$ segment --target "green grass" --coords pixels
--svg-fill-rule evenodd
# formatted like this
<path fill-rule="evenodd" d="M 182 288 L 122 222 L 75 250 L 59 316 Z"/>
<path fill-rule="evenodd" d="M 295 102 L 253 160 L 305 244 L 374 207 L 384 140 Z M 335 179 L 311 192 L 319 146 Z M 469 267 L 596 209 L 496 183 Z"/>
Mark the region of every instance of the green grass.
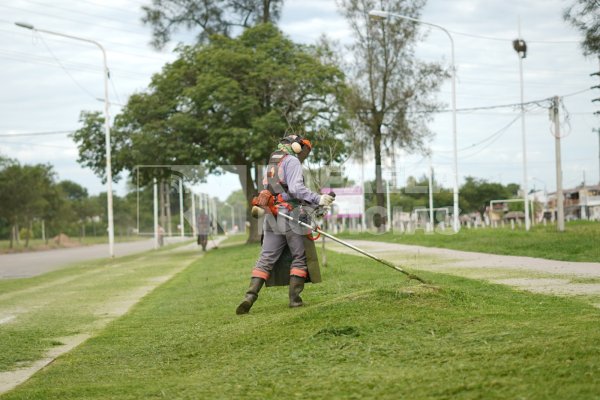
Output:
<path fill-rule="evenodd" d="M 237 316 L 233 313 L 248 284 L 250 271 L 258 254 L 258 246 L 239 245 L 211 251 L 143 299 L 125 316 L 112 322 L 100 334 L 58 360 L 2 399 L 230 399 L 242 398 L 283 399 L 295 398 L 312 399 L 598 399 L 600 364 L 600 311 L 580 301 L 514 291 L 505 287 L 446 275 L 419 272 L 436 286 L 425 286 L 406 281 L 400 274 L 365 259 L 347 255 L 328 253 L 330 266 L 323 269 L 324 282 L 306 287 L 303 297 L 309 305 L 300 309 L 287 308 L 287 288 L 266 288 L 248 316 Z"/>
<path fill-rule="evenodd" d="M 103 326 L 114 314 L 114 310 L 121 308 L 130 301 L 130 293 L 153 284 L 158 279 L 191 263 L 197 256 L 192 253 L 160 251 L 123 257 L 112 260 L 99 260 L 87 262 L 36 277 L 23 279 L 0 280 L 0 318 L 15 317 L 11 322 L 0 325 L 0 371 L 7 371 L 21 365 L 26 365 L 40 358 L 50 346 L 56 345 L 57 338 L 84 333 L 93 333 Z"/>
<path fill-rule="evenodd" d="M 536 225 L 528 232 L 523 229 L 497 228 L 462 229 L 456 234 L 448 230 L 444 233 L 427 234 L 420 230 L 413 234 L 389 233 L 382 234 L 366 233 L 355 234 L 345 233 L 339 237 L 354 239 L 359 239 L 443 248 L 506 255 L 526 256 L 568 261 L 600 262 L 600 222 L 590 222 L 578 221 L 567 223 L 565 232 L 557 232 L 554 226 L 546 226 Z"/>

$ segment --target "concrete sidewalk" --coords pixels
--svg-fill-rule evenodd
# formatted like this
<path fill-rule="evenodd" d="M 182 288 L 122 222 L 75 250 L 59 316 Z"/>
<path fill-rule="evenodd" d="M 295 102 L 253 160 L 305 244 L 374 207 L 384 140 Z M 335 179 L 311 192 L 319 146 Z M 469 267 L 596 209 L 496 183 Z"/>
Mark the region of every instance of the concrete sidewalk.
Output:
<path fill-rule="evenodd" d="M 571 262 L 520 256 L 510 256 L 401 244 L 361 240 L 348 240 L 347 242 L 378 257 L 388 260 L 403 268 L 413 271 L 424 270 L 450 274 L 502 284 L 534 292 L 558 295 L 583 295 L 596 297 L 592 304 L 600 307 L 600 262 Z M 336 243 L 328 241 L 327 248 L 337 252 L 360 255 L 355 251 Z"/>

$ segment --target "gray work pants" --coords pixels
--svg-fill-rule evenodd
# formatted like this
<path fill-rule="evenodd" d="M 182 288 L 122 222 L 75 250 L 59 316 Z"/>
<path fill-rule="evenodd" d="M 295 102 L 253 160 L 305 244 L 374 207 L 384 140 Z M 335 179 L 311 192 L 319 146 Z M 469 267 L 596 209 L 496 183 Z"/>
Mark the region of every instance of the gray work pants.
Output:
<path fill-rule="evenodd" d="M 305 253 L 303 233 L 290 221 L 282 217 L 276 219 L 272 215 L 266 214 L 263 231 L 264 235 L 261 254 L 255 265 L 255 269 L 265 273 L 270 274 L 276 262 L 281 255 L 286 245 L 289 247 L 292 257 L 291 270 L 291 274 L 306 277 L 307 271 L 307 261 Z M 285 208 L 280 208 L 279 212 L 287 212 Z"/>

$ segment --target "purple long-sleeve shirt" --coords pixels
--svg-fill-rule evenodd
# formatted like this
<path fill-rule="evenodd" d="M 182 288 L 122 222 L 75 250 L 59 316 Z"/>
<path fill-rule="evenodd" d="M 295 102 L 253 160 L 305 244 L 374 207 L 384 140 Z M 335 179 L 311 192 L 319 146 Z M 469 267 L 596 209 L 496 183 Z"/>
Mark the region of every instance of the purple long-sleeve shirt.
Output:
<path fill-rule="evenodd" d="M 298 158 L 288 155 L 283 160 L 280 165 L 280 174 L 279 176 L 283 183 L 288 184 L 288 193 L 284 193 L 282 196 L 284 200 L 296 199 L 305 201 L 309 203 L 318 204 L 320 199 L 320 195 L 309 190 L 304 184 L 302 166 Z"/>

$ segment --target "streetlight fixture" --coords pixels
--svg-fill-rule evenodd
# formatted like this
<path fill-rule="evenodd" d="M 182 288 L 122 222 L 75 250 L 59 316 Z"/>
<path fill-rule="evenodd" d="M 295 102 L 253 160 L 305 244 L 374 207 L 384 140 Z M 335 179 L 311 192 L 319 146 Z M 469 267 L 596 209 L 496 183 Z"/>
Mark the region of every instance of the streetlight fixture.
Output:
<path fill-rule="evenodd" d="M 99 43 L 93 40 L 57 32 L 36 28 L 31 24 L 19 22 L 14 22 L 17 26 L 37 32 L 45 33 L 94 44 L 102 51 L 103 58 L 104 78 L 104 101 L 105 123 L 106 160 L 107 197 L 108 219 L 109 251 L 109 256 L 114 258 L 114 233 L 113 210 L 112 185 L 111 156 L 109 113 L 108 86 L 108 81 L 109 71 L 107 65 L 106 52 L 103 46 Z"/>
<path fill-rule="evenodd" d="M 451 71 L 452 93 L 452 121 L 453 143 L 454 165 L 454 177 L 453 200 L 453 211 L 454 215 L 453 220 L 453 228 L 455 232 L 458 232 L 460 227 L 459 222 L 459 213 L 458 204 L 459 200 L 458 185 L 458 172 L 457 149 L 457 133 L 456 110 L 456 78 L 455 57 L 454 42 L 453 38 L 447 29 L 439 25 L 399 14 L 389 12 L 380 10 L 372 10 L 368 13 L 371 18 L 382 18 L 386 19 L 392 17 L 403 19 L 430 26 L 440 29 L 448 36 L 451 46 Z"/>
<path fill-rule="evenodd" d="M 527 45 L 525 41 L 521 37 L 521 32 L 520 21 L 519 19 L 518 32 L 519 38 L 513 41 L 513 48 L 517 53 L 519 61 L 520 85 L 521 113 L 522 148 L 523 154 L 522 158 L 523 160 L 523 181 L 522 186 L 523 190 L 525 217 L 525 227 L 526 231 L 530 231 L 530 219 L 528 203 L 529 203 L 528 194 L 527 160 L 526 153 L 526 138 L 525 119 L 524 100 L 523 77 L 523 70 L 522 59 L 526 57 Z"/>

